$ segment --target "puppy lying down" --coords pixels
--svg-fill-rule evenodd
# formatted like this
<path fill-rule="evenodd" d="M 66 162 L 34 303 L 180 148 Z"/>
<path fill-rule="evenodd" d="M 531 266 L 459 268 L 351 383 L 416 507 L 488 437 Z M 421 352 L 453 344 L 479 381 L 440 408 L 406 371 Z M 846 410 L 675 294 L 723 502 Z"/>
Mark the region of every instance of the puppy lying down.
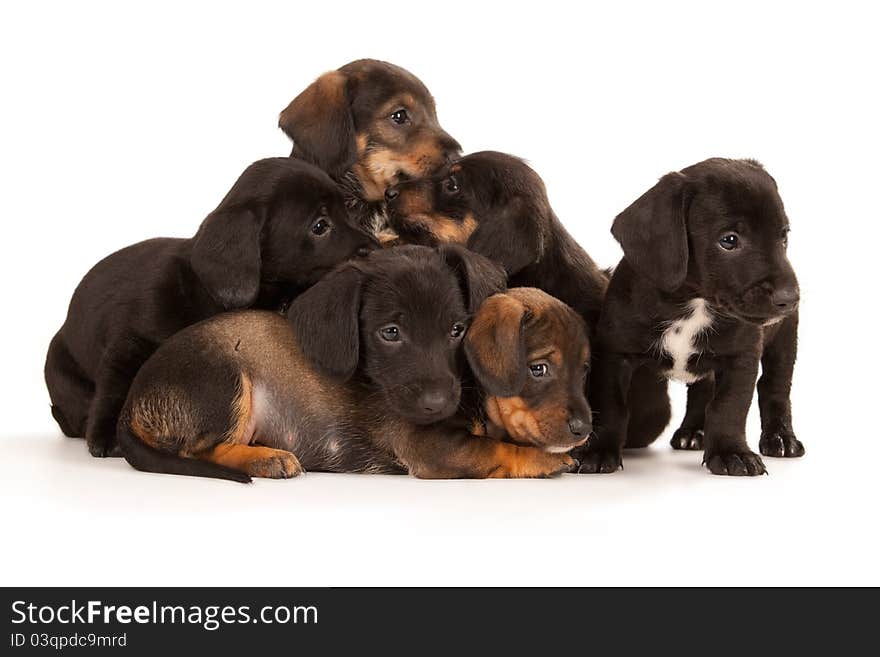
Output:
<path fill-rule="evenodd" d="M 222 314 L 184 330 L 163 344 L 141 369 L 133 383 L 118 426 L 118 440 L 129 463 L 142 470 L 250 481 L 250 476 L 284 478 L 309 470 L 340 472 L 407 473 L 426 478 L 543 477 L 569 470 L 574 463 L 566 450 L 585 442 L 590 430 L 590 411 L 583 393 L 584 364 L 590 355 L 583 321 L 567 306 L 536 290 L 512 291 L 481 302 L 504 287 L 504 272 L 487 260 L 456 246 L 435 250 L 414 245 L 376 252 L 338 268 L 297 299 L 284 317 L 270 312 L 250 311 Z M 487 392 L 478 391 L 465 369 L 462 342 L 468 339 L 468 355 Z M 476 309 L 473 335 L 465 338 L 469 319 Z M 511 440 L 494 439 L 509 430 Z"/>

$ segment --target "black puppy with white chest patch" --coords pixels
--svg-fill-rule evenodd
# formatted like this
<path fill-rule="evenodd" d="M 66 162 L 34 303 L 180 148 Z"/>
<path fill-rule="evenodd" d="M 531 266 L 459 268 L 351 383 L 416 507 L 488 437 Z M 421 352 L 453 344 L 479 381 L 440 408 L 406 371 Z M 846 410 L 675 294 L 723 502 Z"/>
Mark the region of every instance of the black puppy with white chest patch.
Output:
<path fill-rule="evenodd" d="M 789 396 L 796 351 L 799 287 L 786 253 L 789 222 L 773 178 L 755 161 L 714 158 L 667 175 L 615 219 L 612 232 L 623 248 L 624 257 L 612 277 L 596 336 L 603 356 L 594 362 L 594 406 L 599 424 L 596 441 L 590 442 L 580 472 L 614 472 L 620 467 L 628 414 L 627 393 L 633 373 L 642 368 L 691 384 L 687 417 L 672 441 L 677 449 L 704 449 L 704 462 L 713 474 L 758 475 L 766 472 L 762 459 L 746 445 L 745 426 L 760 363 L 763 371 L 758 388 L 762 427 L 760 453 L 770 456 L 801 456 L 805 451 L 793 433 Z"/>

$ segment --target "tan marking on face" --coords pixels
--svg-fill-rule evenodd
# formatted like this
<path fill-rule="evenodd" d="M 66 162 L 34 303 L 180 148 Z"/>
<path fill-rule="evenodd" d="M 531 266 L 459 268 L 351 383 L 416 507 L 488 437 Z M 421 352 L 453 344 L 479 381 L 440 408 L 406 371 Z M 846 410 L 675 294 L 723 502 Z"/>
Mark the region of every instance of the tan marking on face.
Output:
<path fill-rule="evenodd" d="M 504 428 L 511 437 L 522 442 L 535 443 L 541 441 L 541 433 L 537 419 L 533 411 L 521 397 L 487 397 L 485 408 L 489 417 L 492 422 Z"/>
<path fill-rule="evenodd" d="M 360 183 L 366 200 L 377 201 L 383 200 L 385 189 L 397 182 L 399 173 L 403 173 L 412 178 L 422 178 L 433 172 L 443 163 L 444 151 L 435 139 L 427 139 L 408 144 L 400 151 L 385 145 L 371 145 L 368 133 L 359 133 L 356 137 L 358 148 L 358 160 L 352 168 Z"/>

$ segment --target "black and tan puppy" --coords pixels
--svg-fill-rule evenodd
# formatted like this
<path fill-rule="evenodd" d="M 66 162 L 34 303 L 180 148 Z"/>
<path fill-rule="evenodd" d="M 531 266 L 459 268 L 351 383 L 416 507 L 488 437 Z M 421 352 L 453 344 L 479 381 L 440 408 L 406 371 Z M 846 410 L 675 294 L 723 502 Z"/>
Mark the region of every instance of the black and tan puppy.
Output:
<path fill-rule="evenodd" d="M 598 416 L 597 439 L 589 445 L 581 467 L 581 472 L 614 472 L 620 465 L 628 412 L 627 395 L 630 378 L 640 369 L 692 384 L 688 415 L 672 443 L 677 448 L 704 449 L 704 462 L 713 474 L 754 475 L 765 473 L 764 463 L 746 444 L 745 427 L 760 362 L 763 370 L 758 389 L 762 428 L 760 452 L 773 456 L 801 456 L 805 451 L 793 433 L 789 395 L 796 352 L 799 286 L 786 254 L 789 223 L 774 180 L 755 160 L 711 159 L 666 176 L 615 219 L 612 232 L 623 248 L 625 256 L 613 274 L 597 335 L 603 358 L 595 363 L 593 400 Z"/>
<path fill-rule="evenodd" d="M 428 178 L 403 182 L 388 190 L 388 217 L 390 226 L 404 242 L 422 244 L 458 243 L 503 265 L 508 274 L 511 285 L 540 288 L 574 308 L 586 321 L 590 332 L 595 331 L 609 278 L 564 228 L 550 205 L 544 184 L 538 174 L 519 158 L 502 153 L 487 151 L 468 155 Z M 632 388 L 634 410 L 629 419 L 628 444 L 635 446 L 647 445 L 661 433 L 670 420 L 670 406 L 664 383 L 655 377 L 639 373 L 635 377 Z"/>
<path fill-rule="evenodd" d="M 472 309 L 503 284 L 503 273 L 489 261 L 456 247 L 437 250 L 408 246 L 377 252 L 330 274 L 291 304 L 287 319 L 277 314 L 253 311 L 224 314 L 190 327 L 163 344 L 136 376 L 119 427 L 119 439 L 128 462 L 142 470 L 248 481 L 251 476 L 285 478 L 310 470 L 337 472 L 407 473 L 426 478 L 548 476 L 568 469 L 573 461 L 566 455 L 471 434 L 468 416 L 461 413 L 463 357 L 461 346 Z"/>
<path fill-rule="evenodd" d="M 459 154 L 461 146 L 439 126 L 433 98 L 423 83 L 405 69 L 382 61 L 365 59 L 352 62 L 335 71 L 325 73 L 293 100 L 280 114 L 279 126 L 293 141 L 292 157 L 302 158 L 321 167 L 342 186 L 350 213 L 364 226 L 378 234 L 385 225 L 383 198 L 387 188 L 402 179 L 428 175 Z"/>
<path fill-rule="evenodd" d="M 591 412 L 585 396 L 584 384 L 590 361 L 589 344 L 584 320 L 566 304 L 536 288 L 519 287 L 492 296 L 481 305 L 465 338 L 465 350 L 479 387 L 482 412 L 474 424 L 475 432 L 525 445 L 537 446 L 552 452 L 567 452 L 587 442 L 592 429 Z"/>
<path fill-rule="evenodd" d="M 217 208 L 206 218 L 193 239 L 158 238 L 132 245 L 103 259 L 85 276 L 72 297 L 66 321 L 50 344 L 45 369 L 53 415 L 66 435 L 86 438 L 91 454 L 104 457 L 113 451 L 118 416 L 135 373 L 160 342 L 182 328 L 222 311 L 253 306 L 272 307 L 280 299 L 307 287 L 339 263 L 374 246 L 376 241 L 349 221 L 341 194 L 329 176 L 312 165 L 286 157 L 258 161 L 247 168 Z"/>

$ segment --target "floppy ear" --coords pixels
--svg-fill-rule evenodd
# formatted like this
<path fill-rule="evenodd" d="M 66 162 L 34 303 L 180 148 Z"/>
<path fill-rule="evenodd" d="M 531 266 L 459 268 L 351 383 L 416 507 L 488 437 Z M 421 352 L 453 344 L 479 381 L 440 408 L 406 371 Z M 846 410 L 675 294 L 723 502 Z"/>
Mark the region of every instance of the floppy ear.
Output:
<path fill-rule="evenodd" d="M 359 320 L 361 292 L 364 274 L 353 266 L 345 266 L 327 275 L 297 298 L 288 310 L 287 316 L 303 353 L 310 363 L 323 373 L 343 381 L 350 379 L 356 370 L 359 359 Z"/>
<path fill-rule="evenodd" d="M 615 218 L 611 232 L 615 239 L 621 244 L 626 258 L 636 271 L 653 282 L 661 289 L 668 292 L 675 290 L 684 282 L 688 268 L 688 240 L 686 224 L 684 191 L 687 180 L 682 173 L 671 173 L 666 175 L 653 187 Z"/>
<path fill-rule="evenodd" d="M 483 302 L 491 295 L 505 290 L 507 281 L 505 272 L 501 267 L 487 258 L 462 247 L 454 245 L 444 245 L 438 249 L 448 265 L 456 275 L 458 279 L 466 300 L 469 314 L 476 313 Z"/>
<path fill-rule="evenodd" d="M 354 163 L 357 156 L 356 134 L 351 107 L 351 83 L 346 75 L 338 71 L 331 71 L 321 76 L 292 101 L 279 115 L 279 126 L 294 143 L 293 155 L 301 157 L 327 172 L 331 177 L 340 178 Z"/>
<path fill-rule="evenodd" d="M 504 293 L 491 296 L 482 304 L 465 336 L 465 355 L 476 377 L 491 396 L 510 397 L 520 393 L 526 383 L 526 349 L 522 325 L 530 317 L 530 313 L 520 301 Z"/>
<path fill-rule="evenodd" d="M 263 219 L 254 209 L 242 206 L 227 207 L 222 206 L 207 216 L 194 237 L 190 260 L 191 267 L 212 298 L 226 310 L 249 307 L 257 300 L 260 284 L 261 252 L 260 243 Z"/>
<path fill-rule="evenodd" d="M 479 225 L 466 244 L 471 250 L 479 253 L 502 265 L 509 276 L 513 276 L 524 268 L 540 259 L 543 252 L 543 238 L 538 214 L 539 210 L 519 196 L 512 198 L 495 216 L 481 217 Z"/>

